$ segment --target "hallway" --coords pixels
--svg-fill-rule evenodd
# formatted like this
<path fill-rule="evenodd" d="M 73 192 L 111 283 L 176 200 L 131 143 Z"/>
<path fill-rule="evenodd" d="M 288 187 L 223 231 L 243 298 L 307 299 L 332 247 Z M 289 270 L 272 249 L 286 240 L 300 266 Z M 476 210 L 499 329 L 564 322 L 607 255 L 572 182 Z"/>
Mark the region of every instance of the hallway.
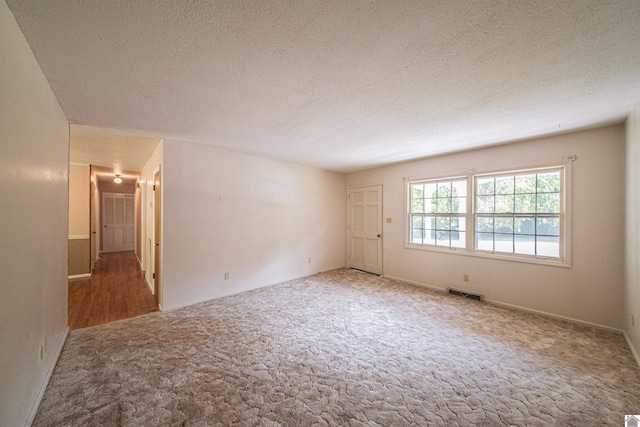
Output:
<path fill-rule="evenodd" d="M 158 304 L 143 276 L 135 255 L 133 251 L 122 252 L 104 253 L 99 257 L 91 278 L 73 279 L 69 281 L 68 304 L 68 320 L 70 329 L 79 329 L 137 316 L 158 310 Z"/>

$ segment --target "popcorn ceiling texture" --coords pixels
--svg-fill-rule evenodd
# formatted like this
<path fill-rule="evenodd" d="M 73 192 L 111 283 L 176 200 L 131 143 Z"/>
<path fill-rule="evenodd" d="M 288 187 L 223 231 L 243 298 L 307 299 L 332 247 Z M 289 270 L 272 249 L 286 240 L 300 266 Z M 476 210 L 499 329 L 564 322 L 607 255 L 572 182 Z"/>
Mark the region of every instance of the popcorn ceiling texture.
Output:
<path fill-rule="evenodd" d="M 472 301 L 364 273 L 341 269 L 195 305 L 171 312 L 158 313 L 71 332 L 37 414 L 34 426 L 267 425 L 381 425 L 388 426 L 421 425 L 447 426 L 488 425 L 540 426 L 553 425 L 622 425 L 626 413 L 637 413 L 640 406 L 640 371 L 621 335 Z"/>
<path fill-rule="evenodd" d="M 283 0 L 77 1 L 7 0 L 67 118 L 73 123 L 136 131 L 173 140 L 194 142 L 270 158 L 346 172 L 404 160 L 623 121 L 640 95 L 640 4 L 637 0 L 437 1 L 367 0 L 349 1 Z"/>

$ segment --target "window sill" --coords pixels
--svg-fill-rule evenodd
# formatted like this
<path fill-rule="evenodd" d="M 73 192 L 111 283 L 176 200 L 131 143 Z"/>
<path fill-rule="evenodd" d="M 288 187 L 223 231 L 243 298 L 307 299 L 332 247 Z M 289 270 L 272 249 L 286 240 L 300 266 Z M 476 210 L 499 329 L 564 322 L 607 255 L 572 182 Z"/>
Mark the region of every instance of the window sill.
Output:
<path fill-rule="evenodd" d="M 408 243 L 404 245 L 405 249 L 418 250 L 430 252 L 436 252 L 455 255 L 469 256 L 474 257 L 496 260 L 515 262 L 541 265 L 564 268 L 571 268 L 570 260 L 566 260 L 546 258 L 530 257 L 497 253 L 493 253 L 481 251 L 472 251 L 462 248 L 454 248 L 412 244 Z"/>

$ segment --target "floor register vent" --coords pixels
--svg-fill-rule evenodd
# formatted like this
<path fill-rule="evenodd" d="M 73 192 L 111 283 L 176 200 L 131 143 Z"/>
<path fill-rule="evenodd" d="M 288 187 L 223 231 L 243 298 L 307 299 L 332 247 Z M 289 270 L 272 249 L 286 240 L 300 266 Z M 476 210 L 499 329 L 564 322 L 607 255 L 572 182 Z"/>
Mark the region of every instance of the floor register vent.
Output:
<path fill-rule="evenodd" d="M 448 288 L 448 293 L 451 294 L 459 296 L 476 300 L 481 301 L 483 301 L 483 296 L 479 294 L 476 294 L 450 288 Z"/>

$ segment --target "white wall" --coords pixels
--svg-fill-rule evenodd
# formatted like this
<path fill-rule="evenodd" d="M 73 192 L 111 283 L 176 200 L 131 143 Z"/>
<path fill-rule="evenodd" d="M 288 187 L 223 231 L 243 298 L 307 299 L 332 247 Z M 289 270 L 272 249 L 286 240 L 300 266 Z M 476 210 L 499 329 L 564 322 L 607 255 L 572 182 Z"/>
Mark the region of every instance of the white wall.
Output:
<path fill-rule="evenodd" d="M 635 106 L 626 123 L 626 206 L 625 210 L 626 218 L 625 274 L 623 320 L 624 330 L 629 341 L 636 353 L 636 359 L 640 353 L 640 103 Z M 630 324 L 632 314 L 635 318 L 635 325 Z"/>
<path fill-rule="evenodd" d="M 140 174 L 140 179 L 143 205 L 142 212 L 142 248 L 141 267 L 145 272 L 145 278 L 153 293 L 154 288 L 153 284 L 154 280 L 152 276 L 153 272 L 153 220 L 154 216 L 153 201 L 153 183 L 154 171 L 160 167 L 162 175 L 163 163 L 163 147 L 164 143 L 160 141 L 149 159 L 143 168 Z M 158 301 L 161 305 L 163 301 Z M 162 283 L 162 276 L 160 276 L 161 280 Z"/>
<path fill-rule="evenodd" d="M 21 426 L 28 422 L 43 392 L 67 331 L 67 267 L 69 130 L 67 121 L 18 26 L 4 0 L 0 4 L 0 284 L 2 291 L 0 302 L 0 414 L 0 426 Z M 39 356 L 40 348 L 46 341 L 47 347 L 42 361 Z"/>
<path fill-rule="evenodd" d="M 163 200 L 164 236 L 163 245 L 163 306 L 170 309 L 344 266 L 345 262 L 345 224 L 346 212 L 343 174 L 255 157 L 188 143 L 164 140 Z M 224 280 L 224 272 L 230 272 L 229 280 Z"/>
<path fill-rule="evenodd" d="M 486 299 L 617 329 L 622 328 L 621 307 L 622 302 L 624 174 L 624 127 L 620 125 L 602 128 L 404 163 L 348 174 L 346 180 L 348 186 L 368 184 L 383 184 L 383 217 L 392 217 L 393 223 L 383 223 L 384 274 L 440 288 L 453 287 L 481 293 Z M 474 168 L 476 173 L 560 164 L 565 156 L 576 155 L 577 159 L 573 164 L 573 256 L 571 269 L 426 251 L 404 248 L 405 216 L 403 176 L 414 179 L 463 175 L 468 169 Z M 470 283 L 465 283 L 462 279 L 463 273 L 470 273 Z"/>

